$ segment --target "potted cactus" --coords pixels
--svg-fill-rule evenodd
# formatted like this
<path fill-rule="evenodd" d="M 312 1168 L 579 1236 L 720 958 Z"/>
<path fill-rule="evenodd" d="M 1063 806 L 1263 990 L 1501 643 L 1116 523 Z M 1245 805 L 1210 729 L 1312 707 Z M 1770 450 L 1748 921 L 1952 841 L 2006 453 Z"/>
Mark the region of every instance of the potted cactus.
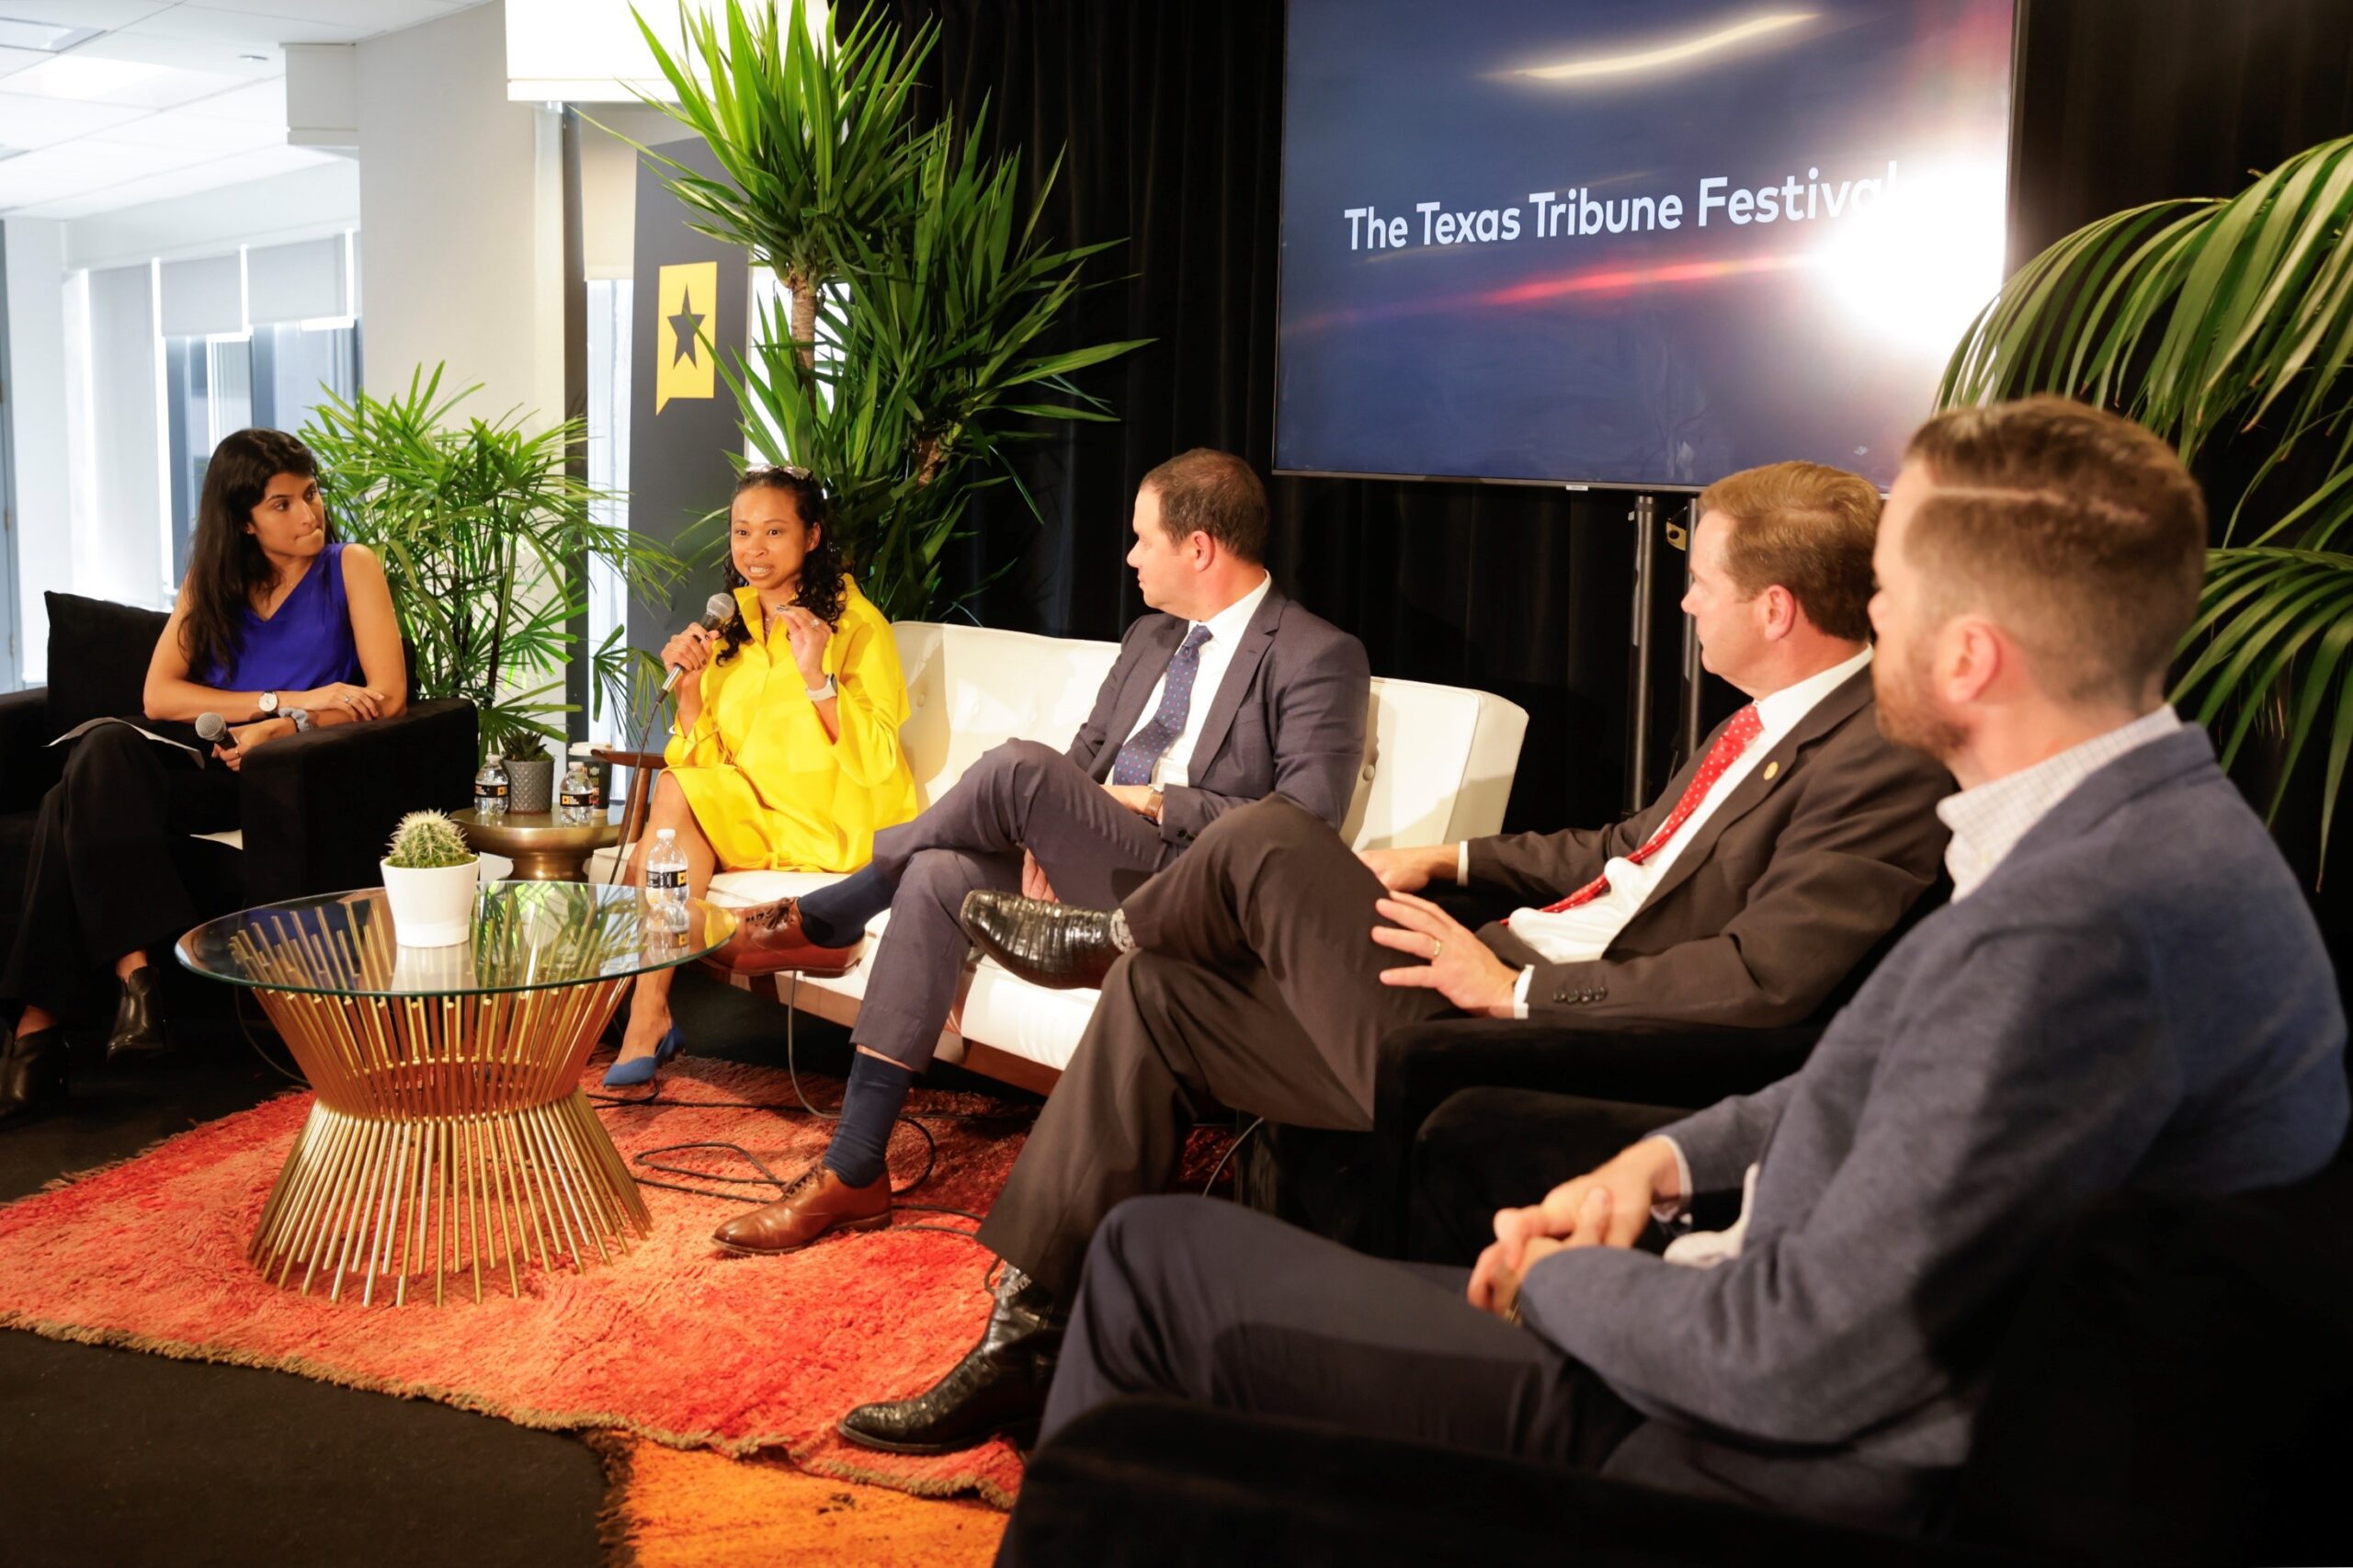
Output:
<path fill-rule="evenodd" d="M 452 818 L 438 811 L 408 812 L 397 824 L 381 867 L 397 943 L 404 947 L 446 947 L 466 942 L 471 938 L 480 874 L 478 858 Z"/>

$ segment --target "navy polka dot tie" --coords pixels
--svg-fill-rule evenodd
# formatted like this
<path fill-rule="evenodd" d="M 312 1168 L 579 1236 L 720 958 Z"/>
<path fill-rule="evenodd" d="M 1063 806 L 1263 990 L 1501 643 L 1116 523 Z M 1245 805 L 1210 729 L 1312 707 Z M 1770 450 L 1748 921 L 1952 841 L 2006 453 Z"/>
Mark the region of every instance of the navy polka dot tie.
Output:
<path fill-rule="evenodd" d="M 1152 721 L 1135 733 L 1121 747 L 1116 758 L 1109 782 L 1119 785 L 1148 784 L 1154 766 L 1184 730 L 1199 661 L 1200 649 L 1211 639 L 1208 627 L 1196 625 L 1171 659 L 1165 673 L 1162 700 Z"/>

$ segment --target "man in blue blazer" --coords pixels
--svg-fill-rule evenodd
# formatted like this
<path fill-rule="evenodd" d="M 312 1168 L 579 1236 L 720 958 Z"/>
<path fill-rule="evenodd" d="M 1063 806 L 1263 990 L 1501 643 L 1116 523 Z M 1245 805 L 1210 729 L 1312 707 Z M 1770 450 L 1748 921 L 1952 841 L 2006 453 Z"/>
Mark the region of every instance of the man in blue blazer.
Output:
<path fill-rule="evenodd" d="M 1151 612 L 1131 624 L 1087 720 L 1066 753 L 1025 739 L 995 747 L 915 821 L 879 832 L 870 865 L 821 892 L 744 911 L 741 946 L 775 967 L 839 971 L 856 959 L 867 922 L 887 907 L 892 916 L 871 960 L 842 1112 L 829 1148 L 777 1201 L 727 1221 L 714 1239 L 733 1253 L 793 1252 L 837 1231 L 881 1228 L 891 1219 L 885 1148 L 912 1077 L 928 1064 L 958 989 L 970 944 L 957 919 L 967 892 L 994 888 L 1109 904 L 1181 852 L 1219 815 L 1279 791 L 1336 828 L 1347 811 L 1363 757 L 1370 696 L 1369 661 L 1361 643 L 1281 595 L 1263 564 L 1268 521 L 1265 489 L 1246 461 L 1230 454 L 1196 448 L 1151 470 L 1136 494 L 1129 562 Z"/>
<path fill-rule="evenodd" d="M 2162 697 L 2168 661 L 2196 607 L 2207 529 L 2198 488 L 2165 445 L 2126 420 L 2053 398 L 1941 415 L 1915 436 L 1877 537 L 1874 681 L 1886 733 L 1943 761 L 1963 788 L 1940 804 L 1956 896 L 1893 950 L 1794 1076 L 1669 1124 L 1530 1207 L 1497 1214 L 1495 1241 L 1469 1275 L 1369 1259 L 1236 1206 L 1193 1199 L 1137 1199 L 1112 1213 L 1090 1249 L 1043 1425 L 1050 1434 L 1101 1400 L 1144 1392 L 1566 1463 L 1651 1484 L 1884 1527 L 1924 1528 L 1968 1452 L 1985 1364 L 2011 1301 L 2044 1242 L 2095 1199 L 2126 1187 L 2213 1194 L 2298 1181 L 2332 1157 L 2347 1124 L 2344 1017 L 2335 978 L 2302 891 L 2198 729 L 2182 726 Z M 1688 1230 L 1693 1200 L 1717 1198 L 1730 1225 L 1680 1235 L 1661 1256 L 1634 1246 L 1654 1224 Z"/>

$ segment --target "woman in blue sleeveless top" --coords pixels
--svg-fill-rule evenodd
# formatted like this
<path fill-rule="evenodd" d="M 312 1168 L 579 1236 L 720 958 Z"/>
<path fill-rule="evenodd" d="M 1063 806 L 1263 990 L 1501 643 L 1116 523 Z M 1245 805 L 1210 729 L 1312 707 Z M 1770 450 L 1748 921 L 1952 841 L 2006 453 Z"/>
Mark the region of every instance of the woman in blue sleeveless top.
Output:
<path fill-rule="evenodd" d="M 43 799 L 18 936 L 0 972 L 0 1002 L 22 1006 L 0 1065 L 0 1122 L 25 1112 L 63 1086 L 62 1017 L 108 966 L 121 986 L 108 1049 L 109 1061 L 147 1059 L 165 1045 L 152 954 L 201 917 L 169 859 L 176 836 L 236 827 L 240 818 L 237 770 L 254 749 L 310 728 L 392 717 L 405 709 L 404 657 L 382 564 L 366 547 L 335 542 L 320 498 L 313 455 L 290 435 L 252 428 L 226 437 L 210 459 L 195 520 L 189 572 L 151 660 L 143 693 L 143 729 L 188 741 L 199 716 L 217 713 L 233 726 L 207 758 L 153 741 L 129 723 L 102 723 L 73 742 L 61 782 Z"/>

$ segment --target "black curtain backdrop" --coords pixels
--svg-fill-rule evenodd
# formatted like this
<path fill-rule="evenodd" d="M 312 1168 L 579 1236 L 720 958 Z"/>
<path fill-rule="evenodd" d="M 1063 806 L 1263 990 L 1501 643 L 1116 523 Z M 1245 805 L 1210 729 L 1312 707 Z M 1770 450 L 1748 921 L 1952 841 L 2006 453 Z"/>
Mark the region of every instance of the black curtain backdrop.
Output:
<path fill-rule="evenodd" d="M 935 101 L 970 125 L 985 100 L 990 144 L 1021 151 L 1031 188 L 1059 151 L 1064 159 L 1043 223 L 1060 242 L 1127 241 L 1089 266 L 1102 286 L 1077 313 L 1068 343 L 1150 336 L 1154 344 L 1085 378 L 1120 415 L 1120 425 L 1048 428 L 1024 464 L 1044 526 L 1006 489 L 983 497 L 947 573 L 956 592 L 1012 563 L 968 604 L 985 624 L 1109 639 L 1142 608 L 1121 559 L 1134 483 L 1152 464 L 1194 444 L 1232 449 L 1271 473 L 1284 7 L 1276 0 L 886 0 L 903 25 L 937 20 L 942 32 L 926 76 Z M 1366 642 L 1375 674 L 1489 688 L 1528 708 L 1531 721 L 1506 821 L 1514 828 L 1598 822 L 1615 814 L 1625 778 L 1633 540 L 1626 494 L 1448 483 L 1287 479 L 1271 484 L 1276 526 L 1270 565 L 1287 592 Z M 2332 0 L 2027 0 L 2023 22 L 2011 242 L 2013 263 L 2095 216 L 2162 195 L 2226 194 L 2295 150 L 2353 130 L 2353 5 Z M 1654 653 L 1657 677 L 1673 681 L 1677 652 L 1670 637 Z"/>

